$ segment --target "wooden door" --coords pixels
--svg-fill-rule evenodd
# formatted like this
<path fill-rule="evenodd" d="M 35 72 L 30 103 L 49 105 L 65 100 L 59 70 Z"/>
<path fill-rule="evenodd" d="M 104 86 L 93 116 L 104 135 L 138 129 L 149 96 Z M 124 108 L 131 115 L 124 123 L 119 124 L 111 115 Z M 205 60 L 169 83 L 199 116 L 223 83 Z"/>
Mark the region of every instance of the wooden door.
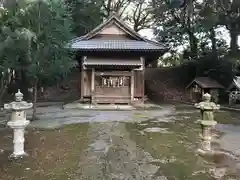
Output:
<path fill-rule="evenodd" d="M 130 97 L 130 76 L 123 76 L 105 75 L 103 76 L 96 76 L 95 91 L 95 101 L 99 103 L 129 103 Z"/>

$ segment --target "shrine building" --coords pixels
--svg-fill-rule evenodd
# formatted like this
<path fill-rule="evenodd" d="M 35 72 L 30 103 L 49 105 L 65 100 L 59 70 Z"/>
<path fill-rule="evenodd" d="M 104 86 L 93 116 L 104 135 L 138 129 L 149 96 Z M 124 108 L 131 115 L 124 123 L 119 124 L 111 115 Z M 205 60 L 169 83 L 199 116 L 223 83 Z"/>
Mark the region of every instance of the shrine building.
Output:
<path fill-rule="evenodd" d="M 145 95 L 144 92 L 144 74 L 146 65 L 157 59 L 166 52 L 166 48 L 161 44 L 149 40 L 144 38 L 128 26 L 115 14 L 84 36 L 78 37 L 70 41 L 70 49 L 76 52 L 76 59 L 80 68 L 80 92 L 81 100 L 83 100 L 93 104 L 122 104 L 143 103 Z"/>

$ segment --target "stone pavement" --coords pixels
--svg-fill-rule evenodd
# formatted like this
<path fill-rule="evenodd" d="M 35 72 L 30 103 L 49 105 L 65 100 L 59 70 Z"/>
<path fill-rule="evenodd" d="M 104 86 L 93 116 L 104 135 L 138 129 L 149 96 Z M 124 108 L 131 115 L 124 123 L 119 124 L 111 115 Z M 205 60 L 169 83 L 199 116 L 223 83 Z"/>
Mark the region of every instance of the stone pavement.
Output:
<path fill-rule="evenodd" d="M 119 110 L 121 111 L 113 110 L 92 110 L 70 109 L 63 109 L 57 106 L 48 107 L 44 107 L 38 108 L 37 113 L 38 120 L 31 122 L 30 126 L 40 128 L 57 128 L 65 125 L 83 123 L 90 122 L 88 123 L 103 122 L 133 122 L 131 123 L 139 122 L 154 118 L 158 119 L 161 117 L 168 118 L 164 116 L 171 115 L 174 111 L 174 106 L 169 105 L 162 109 L 154 110 L 131 110 L 133 111 L 125 110 Z M 31 111 L 28 111 L 27 115 L 31 115 Z"/>
<path fill-rule="evenodd" d="M 150 154 L 145 152 L 137 146 L 137 144 L 131 140 L 129 133 L 126 129 L 124 124 L 117 122 L 111 122 L 113 123 L 95 124 L 90 125 L 90 129 L 89 136 L 95 136 L 90 139 L 95 139 L 88 149 L 85 150 L 83 158 L 79 165 L 79 169 L 76 175 L 76 180 L 81 179 L 99 179 L 110 180 L 114 179 L 123 180 L 131 180 L 135 179 L 140 180 L 167 180 L 167 178 L 163 176 L 153 177 L 159 168 L 159 166 L 153 165 L 150 163 L 155 160 Z"/>

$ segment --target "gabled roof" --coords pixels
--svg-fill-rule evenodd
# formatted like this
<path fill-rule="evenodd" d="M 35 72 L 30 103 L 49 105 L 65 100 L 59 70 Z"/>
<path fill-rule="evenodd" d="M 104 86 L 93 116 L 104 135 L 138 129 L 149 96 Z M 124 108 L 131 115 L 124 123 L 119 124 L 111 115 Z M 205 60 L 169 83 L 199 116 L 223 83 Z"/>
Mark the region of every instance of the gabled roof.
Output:
<path fill-rule="evenodd" d="M 113 40 L 95 39 L 91 39 L 89 40 L 83 40 L 73 43 L 71 46 L 72 49 L 81 49 L 81 51 L 87 51 L 90 49 L 94 51 L 103 51 L 101 50 L 109 51 L 113 50 L 118 51 L 143 51 L 143 52 L 147 51 L 151 52 L 156 51 L 162 51 L 163 49 L 160 45 L 160 47 L 154 44 L 148 42 L 133 40 Z"/>
<path fill-rule="evenodd" d="M 118 14 L 113 14 L 111 17 L 101 24 L 84 36 L 82 40 L 86 40 L 90 39 L 96 35 L 104 28 L 109 25 L 114 24 L 122 30 L 127 34 L 128 34 L 133 37 L 137 40 L 143 40 L 145 39 L 138 34 L 138 33 L 133 30 L 124 22 L 116 15 Z"/>
<path fill-rule="evenodd" d="M 71 49 L 77 49 L 86 51 L 89 50 L 111 50 L 109 49 L 118 50 L 147 50 L 162 51 L 166 50 L 165 46 L 161 44 L 147 39 L 143 37 L 138 33 L 136 32 L 125 23 L 115 14 L 114 13 L 111 17 L 84 36 L 78 37 L 71 40 L 69 44 Z M 131 37 L 131 39 L 110 39 L 106 40 L 100 39 L 92 39 L 101 32 L 104 28 L 108 27 L 113 24 L 123 31 L 127 35 Z"/>
<path fill-rule="evenodd" d="M 206 89 L 204 88 L 215 89 L 223 89 L 224 87 L 215 80 L 208 77 L 198 77 L 194 79 L 186 88 L 187 88 L 191 87 L 194 83 L 198 84 L 201 88 Z"/>

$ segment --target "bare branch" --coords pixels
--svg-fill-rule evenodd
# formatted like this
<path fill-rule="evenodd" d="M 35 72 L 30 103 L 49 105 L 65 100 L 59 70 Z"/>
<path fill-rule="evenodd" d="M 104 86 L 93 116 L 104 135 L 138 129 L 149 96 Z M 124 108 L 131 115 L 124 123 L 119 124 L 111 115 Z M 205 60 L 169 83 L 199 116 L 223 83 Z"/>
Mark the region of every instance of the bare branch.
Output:
<path fill-rule="evenodd" d="M 117 12 L 119 16 L 122 16 L 124 12 L 125 12 L 127 7 L 130 5 L 131 1 L 132 0 L 105 0 L 107 1 L 103 1 L 103 4 L 104 16 L 107 17 L 113 12 Z"/>
<path fill-rule="evenodd" d="M 133 25 L 135 31 L 139 31 L 145 28 L 149 28 L 150 24 L 154 23 L 153 22 L 153 20 L 151 18 L 152 13 L 151 13 L 149 9 L 151 9 L 150 6 L 149 2 L 145 0 L 140 0 L 142 1 L 134 1 L 133 4 L 136 7 L 131 11 L 130 15 L 131 14 L 128 19 Z"/>

